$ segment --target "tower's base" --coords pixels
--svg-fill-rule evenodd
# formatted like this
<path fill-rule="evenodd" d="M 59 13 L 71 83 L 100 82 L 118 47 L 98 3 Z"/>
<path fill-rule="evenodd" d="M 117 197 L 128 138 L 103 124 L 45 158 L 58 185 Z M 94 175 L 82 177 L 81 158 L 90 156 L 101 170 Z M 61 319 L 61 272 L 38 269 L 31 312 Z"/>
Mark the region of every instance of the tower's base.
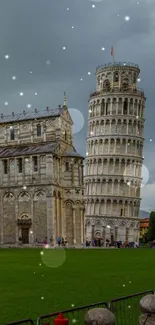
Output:
<path fill-rule="evenodd" d="M 126 242 L 124 241 L 133 242 L 138 242 L 139 240 L 139 220 L 137 219 L 121 217 L 103 216 L 92 216 L 86 216 L 85 219 L 85 239 L 91 240 L 91 241 L 95 239 L 95 238 L 99 238 L 106 242 L 106 240 L 111 241 L 109 242 L 119 241 Z"/>

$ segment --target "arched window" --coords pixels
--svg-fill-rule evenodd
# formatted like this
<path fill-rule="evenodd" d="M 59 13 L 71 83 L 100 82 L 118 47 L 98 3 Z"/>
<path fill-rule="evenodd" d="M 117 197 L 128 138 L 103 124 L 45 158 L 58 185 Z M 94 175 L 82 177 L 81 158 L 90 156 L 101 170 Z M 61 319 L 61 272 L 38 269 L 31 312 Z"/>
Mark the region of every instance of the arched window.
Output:
<path fill-rule="evenodd" d="M 133 79 L 133 83 L 135 83 L 136 85 L 137 79 L 136 72 L 135 74 L 134 72 Z"/>
<path fill-rule="evenodd" d="M 12 127 L 10 127 L 10 140 L 14 140 L 15 139 L 14 128 Z"/>
<path fill-rule="evenodd" d="M 114 82 L 118 82 L 119 80 L 119 76 L 117 71 L 114 75 Z"/>
<path fill-rule="evenodd" d="M 104 81 L 103 87 L 108 91 L 110 91 L 111 85 L 110 86 L 110 81 L 108 79 Z"/>
<path fill-rule="evenodd" d="M 66 142 L 67 140 L 67 132 L 65 130 L 64 134 L 64 138 Z"/>
<path fill-rule="evenodd" d="M 65 171 L 69 171 L 69 162 L 66 162 L 65 165 Z"/>
<path fill-rule="evenodd" d="M 123 114 L 126 115 L 127 115 L 128 102 L 129 101 L 125 100 L 123 106 Z"/>
<path fill-rule="evenodd" d="M 40 137 L 41 135 L 41 125 L 39 123 L 37 126 L 37 137 Z"/>

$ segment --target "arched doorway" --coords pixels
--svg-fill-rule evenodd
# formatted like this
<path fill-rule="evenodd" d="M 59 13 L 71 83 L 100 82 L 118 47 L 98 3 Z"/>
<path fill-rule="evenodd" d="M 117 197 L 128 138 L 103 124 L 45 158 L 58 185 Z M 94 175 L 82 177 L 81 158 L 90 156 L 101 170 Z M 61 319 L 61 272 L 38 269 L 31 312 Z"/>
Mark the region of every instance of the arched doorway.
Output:
<path fill-rule="evenodd" d="M 25 244 L 29 244 L 30 230 L 31 224 L 32 226 L 32 222 L 31 218 L 30 218 L 26 215 L 22 215 L 18 220 L 17 218 L 18 234 L 20 235 L 17 237 L 22 239 L 22 243 Z"/>

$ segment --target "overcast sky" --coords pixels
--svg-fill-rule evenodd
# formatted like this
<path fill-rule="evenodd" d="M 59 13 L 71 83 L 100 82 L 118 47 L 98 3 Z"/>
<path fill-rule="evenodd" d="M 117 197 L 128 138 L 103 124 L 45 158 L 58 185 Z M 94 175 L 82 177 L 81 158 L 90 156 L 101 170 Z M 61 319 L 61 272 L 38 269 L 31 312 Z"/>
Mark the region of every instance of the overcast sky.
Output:
<path fill-rule="evenodd" d="M 145 185 L 142 190 L 143 201 L 142 199 L 141 209 L 147 211 L 155 209 L 155 130 L 155 112 L 154 105 L 155 83 L 154 79 L 155 73 L 155 0 L 92 0 L 1 0 L 0 22 L 0 101 L 1 113 L 7 114 L 13 111 L 17 112 L 25 110 L 43 109 L 47 106 L 55 107 L 63 103 L 63 92 L 67 92 L 68 107 L 73 109 L 71 114 L 75 123 L 74 131 L 76 148 L 81 154 L 85 155 L 85 141 L 87 130 L 88 99 L 90 91 L 94 89 L 96 84 L 95 75 L 95 70 L 97 66 L 111 61 L 110 50 L 113 44 L 115 51 L 115 61 L 123 61 L 137 63 L 141 69 L 139 87 L 144 89 L 147 99 L 145 113 L 145 129 L 144 172 Z M 125 16 L 131 19 L 125 20 Z M 147 176 L 149 171 L 149 180 Z"/>

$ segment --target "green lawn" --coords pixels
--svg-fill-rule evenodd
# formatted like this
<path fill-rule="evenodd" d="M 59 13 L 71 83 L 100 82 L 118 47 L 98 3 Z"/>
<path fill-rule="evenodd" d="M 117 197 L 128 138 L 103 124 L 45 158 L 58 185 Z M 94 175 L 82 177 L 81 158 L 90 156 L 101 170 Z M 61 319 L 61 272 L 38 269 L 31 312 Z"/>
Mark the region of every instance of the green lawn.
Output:
<path fill-rule="evenodd" d="M 71 308 L 72 304 L 78 306 L 101 301 L 108 301 L 113 298 L 151 289 L 155 289 L 155 250 L 147 249 L 98 250 L 65 250 L 66 257 L 65 262 L 57 268 L 49 267 L 43 263 L 40 253 L 41 249 L 0 249 L 0 288 L 1 292 L 0 299 L 0 324 L 15 320 L 29 317 L 35 320 L 40 315 L 64 309 Z M 56 263 L 56 255 L 51 251 L 47 257 L 50 264 Z M 45 251 L 44 256 L 45 259 L 47 253 Z"/>

